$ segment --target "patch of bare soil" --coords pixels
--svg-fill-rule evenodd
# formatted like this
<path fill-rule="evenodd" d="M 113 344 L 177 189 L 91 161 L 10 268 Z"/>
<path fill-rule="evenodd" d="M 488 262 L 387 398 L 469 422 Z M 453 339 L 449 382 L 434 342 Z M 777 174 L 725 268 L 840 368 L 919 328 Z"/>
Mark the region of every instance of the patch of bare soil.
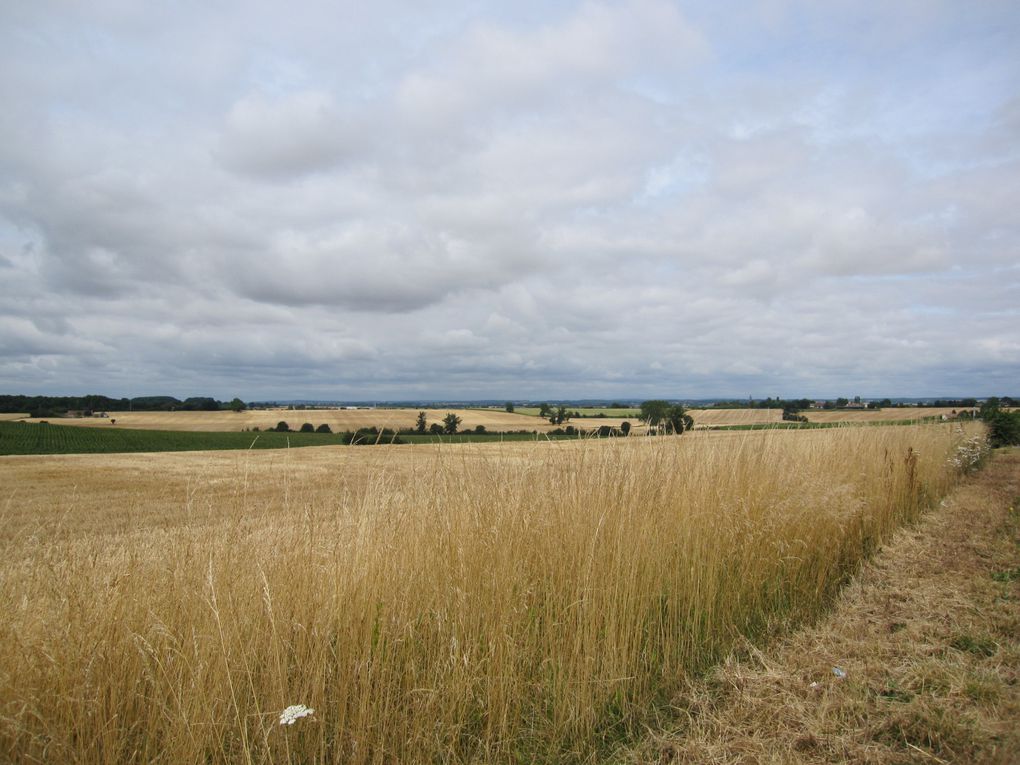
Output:
<path fill-rule="evenodd" d="M 729 763 L 1020 763 L 1020 449 L 999 450 L 987 466 L 915 525 L 897 534 L 845 589 L 829 615 L 814 626 L 798 630 L 762 651 L 746 644 L 706 678 L 692 683 L 676 704 L 678 717 L 671 729 L 651 736 L 623 759 L 638 762 Z"/>

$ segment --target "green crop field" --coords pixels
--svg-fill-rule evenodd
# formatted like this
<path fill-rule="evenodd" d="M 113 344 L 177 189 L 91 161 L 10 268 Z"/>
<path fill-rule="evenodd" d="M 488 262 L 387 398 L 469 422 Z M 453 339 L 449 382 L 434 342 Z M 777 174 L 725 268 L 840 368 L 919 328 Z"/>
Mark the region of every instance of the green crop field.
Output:
<path fill-rule="evenodd" d="M 12 422 L 0 422 L 0 455 L 37 454 L 148 452 L 213 450 L 264 449 L 326 445 L 343 443 L 340 436 L 333 434 L 258 432 L 194 432 L 92 428 Z"/>
<path fill-rule="evenodd" d="M 300 447 L 349 444 L 352 434 L 343 433 L 331 434 L 263 431 L 259 432 L 205 432 L 73 427 L 42 423 L 0 422 L 0 455 L 151 452 L 295 448 Z M 578 436 L 519 433 L 487 433 L 483 434 L 431 435 L 400 435 L 396 443 L 426 444 L 433 443 L 466 443 L 524 441 L 571 438 Z M 394 443 L 393 435 L 378 436 L 378 444 Z M 362 436 L 362 443 L 374 443 L 376 436 Z"/>

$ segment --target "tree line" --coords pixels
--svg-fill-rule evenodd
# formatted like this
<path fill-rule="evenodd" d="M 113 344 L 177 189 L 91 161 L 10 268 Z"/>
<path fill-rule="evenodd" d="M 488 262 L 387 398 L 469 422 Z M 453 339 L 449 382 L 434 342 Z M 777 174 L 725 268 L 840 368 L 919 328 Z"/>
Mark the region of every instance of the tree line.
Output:
<path fill-rule="evenodd" d="M 34 417 L 47 417 L 64 415 L 70 412 L 80 412 L 88 417 L 98 412 L 111 410 L 118 411 L 194 411 L 243 410 L 248 406 L 237 397 L 229 402 L 222 402 L 210 397 L 189 397 L 183 400 L 170 396 L 153 396 L 114 398 L 97 394 L 78 396 L 33 396 L 0 394 L 0 413 L 26 413 Z"/>

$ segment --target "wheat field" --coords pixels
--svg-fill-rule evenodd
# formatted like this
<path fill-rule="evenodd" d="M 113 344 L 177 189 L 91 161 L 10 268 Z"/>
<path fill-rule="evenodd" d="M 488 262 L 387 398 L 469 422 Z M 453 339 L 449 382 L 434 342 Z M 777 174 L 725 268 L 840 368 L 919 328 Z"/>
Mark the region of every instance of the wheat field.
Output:
<path fill-rule="evenodd" d="M 434 447 L 310 448 L 292 451 L 0 458 L 0 613 L 0 760 L 24 762 L 193 763 L 587 762 L 609 756 L 672 696 L 684 679 L 714 663 L 738 636 L 757 637 L 817 613 L 885 533 L 943 495 L 957 474 L 947 463 L 969 434 L 956 425 L 790 432 L 708 433 L 671 437 Z M 306 704 L 315 714 L 280 726 L 281 710 Z"/>

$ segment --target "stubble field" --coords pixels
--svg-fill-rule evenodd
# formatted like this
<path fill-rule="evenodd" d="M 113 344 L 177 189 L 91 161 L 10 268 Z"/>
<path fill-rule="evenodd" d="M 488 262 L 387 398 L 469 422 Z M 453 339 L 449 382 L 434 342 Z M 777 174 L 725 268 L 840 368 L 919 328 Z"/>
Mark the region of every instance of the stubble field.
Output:
<path fill-rule="evenodd" d="M 899 408 L 893 407 L 879 410 L 847 410 L 837 411 L 815 410 L 806 410 L 800 413 L 807 417 L 810 422 L 825 423 L 843 422 L 850 423 L 891 422 L 941 417 L 954 418 L 957 410 L 950 408 L 926 407 L 907 407 Z"/>
<path fill-rule="evenodd" d="M 694 418 L 695 428 L 710 426 L 751 425 L 778 423 L 782 421 L 782 411 L 777 409 L 705 409 L 703 410 L 692 410 L 688 413 Z"/>
<path fill-rule="evenodd" d="M 296 431 L 305 422 L 315 425 L 328 424 L 334 432 L 355 430 L 365 427 L 372 427 L 398 429 L 415 427 L 418 409 L 350 409 L 287 410 L 283 409 L 233 411 L 107 412 L 109 418 L 49 418 L 51 422 L 88 427 L 111 427 L 110 418 L 116 420 L 115 428 L 190 431 L 236 431 L 273 428 L 281 421 L 285 421 Z M 553 428 L 547 420 L 495 410 L 451 409 L 430 409 L 426 411 L 428 424 L 437 423 L 442 424 L 443 416 L 452 412 L 462 418 L 461 429 L 473 429 L 480 424 L 491 430 L 547 430 Z"/>
<path fill-rule="evenodd" d="M 431 447 L 328 447 L 270 452 L 0 458 L 0 612 L 0 759 L 20 761 L 137 762 L 368 762 L 591 761 L 629 741 L 690 676 L 708 667 L 743 635 L 755 639 L 817 612 L 887 532 L 942 496 L 958 473 L 948 462 L 969 435 L 955 425 L 792 432 L 691 434 L 680 437 Z M 279 712 L 290 704 L 306 704 L 317 712 L 291 726 L 278 725 Z"/>

